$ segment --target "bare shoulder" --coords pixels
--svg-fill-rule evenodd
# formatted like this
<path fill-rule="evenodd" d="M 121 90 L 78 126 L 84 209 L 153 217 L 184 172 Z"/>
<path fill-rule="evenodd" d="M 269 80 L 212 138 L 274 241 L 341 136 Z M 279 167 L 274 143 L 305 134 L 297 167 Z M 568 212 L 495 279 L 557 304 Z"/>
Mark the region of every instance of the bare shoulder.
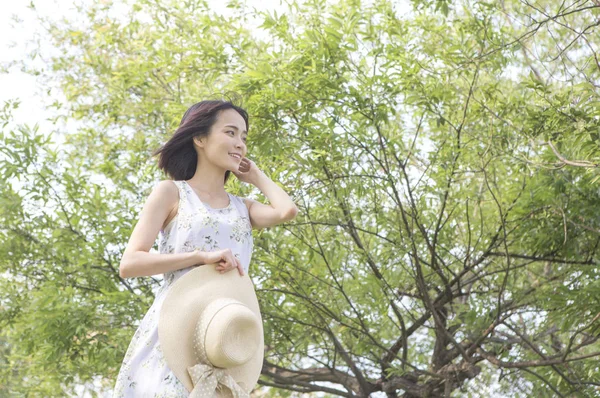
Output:
<path fill-rule="evenodd" d="M 137 251 L 144 251 L 148 252 L 152 247 L 161 228 L 164 228 L 173 217 L 173 213 L 176 213 L 179 201 L 179 195 L 177 186 L 170 179 L 156 183 L 151 192 L 146 200 L 130 238 L 122 258 L 124 258 Z"/>
<path fill-rule="evenodd" d="M 162 180 L 155 185 L 153 190 L 151 196 L 164 207 L 166 207 L 171 210 L 178 208 L 179 198 L 179 189 L 172 180 Z"/>
<path fill-rule="evenodd" d="M 169 201 L 178 200 L 179 196 L 178 188 L 172 180 L 162 180 L 155 185 L 153 189 L 153 193 L 155 192 L 158 196 Z"/>

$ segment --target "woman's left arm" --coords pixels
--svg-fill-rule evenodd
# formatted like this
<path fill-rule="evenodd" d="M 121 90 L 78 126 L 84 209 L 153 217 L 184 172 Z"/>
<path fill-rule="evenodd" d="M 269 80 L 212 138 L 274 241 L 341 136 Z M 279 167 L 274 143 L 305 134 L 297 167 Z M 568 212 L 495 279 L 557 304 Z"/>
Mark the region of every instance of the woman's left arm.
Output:
<path fill-rule="evenodd" d="M 291 220 L 297 216 L 298 208 L 286 192 L 274 182 L 250 160 L 244 157 L 245 162 L 241 163 L 239 171 L 234 173 L 241 181 L 253 184 L 268 198 L 270 205 L 266 205 L 252 199 L 244 198 L 247 203 L 251 222 L 253 228 L 258 229 L 269 227 Z"/>

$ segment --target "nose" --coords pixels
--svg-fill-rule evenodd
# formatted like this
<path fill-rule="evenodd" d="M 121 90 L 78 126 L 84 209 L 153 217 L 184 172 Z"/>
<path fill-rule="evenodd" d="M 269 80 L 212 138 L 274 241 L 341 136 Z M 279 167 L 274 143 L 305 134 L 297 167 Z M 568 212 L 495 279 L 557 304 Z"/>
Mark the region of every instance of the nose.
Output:
<path fill-rule="evenodd" d="M 237 142 L 236 146 L 241 150 L 245 150 L 246 146 L 246 144 L 242 141 L 244 140 L 239 139 Z"/>

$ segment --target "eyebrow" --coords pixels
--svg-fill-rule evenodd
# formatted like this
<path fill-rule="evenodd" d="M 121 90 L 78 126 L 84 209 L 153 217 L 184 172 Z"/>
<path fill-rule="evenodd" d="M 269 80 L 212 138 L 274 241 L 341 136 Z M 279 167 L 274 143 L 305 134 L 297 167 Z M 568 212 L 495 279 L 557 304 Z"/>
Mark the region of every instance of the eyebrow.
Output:
<path fill-rule="evenodd" d="M 234 125 L 226 125 L 223 127 L 231 127 L 237 130 L 238 130 L 238 127 Z M 243 133 L 247 134 L 246 135 L 248 134 L 247 131 L 243 131 Z"/>

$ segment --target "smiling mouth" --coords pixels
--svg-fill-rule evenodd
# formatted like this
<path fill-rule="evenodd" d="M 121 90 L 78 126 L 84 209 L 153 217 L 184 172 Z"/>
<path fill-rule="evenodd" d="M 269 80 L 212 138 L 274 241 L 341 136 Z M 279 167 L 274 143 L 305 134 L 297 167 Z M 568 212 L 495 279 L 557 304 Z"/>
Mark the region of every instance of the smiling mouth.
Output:
<path fill-rule="evenodd" d="M 238 155 L 234 155 L 230 154 L 228 155 L 238 160 L 241 160 L 241 157 Z"/>

